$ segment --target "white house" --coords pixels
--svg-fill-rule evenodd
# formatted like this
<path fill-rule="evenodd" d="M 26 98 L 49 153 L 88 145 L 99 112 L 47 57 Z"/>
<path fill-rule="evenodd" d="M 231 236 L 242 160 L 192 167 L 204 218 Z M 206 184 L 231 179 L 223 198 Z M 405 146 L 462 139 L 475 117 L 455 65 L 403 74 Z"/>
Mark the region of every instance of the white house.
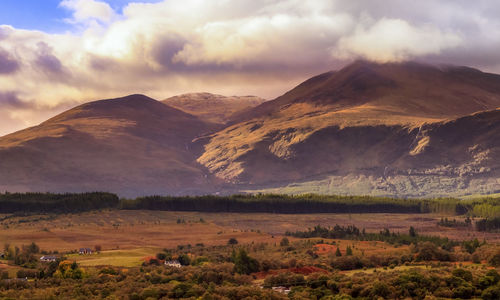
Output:
<path fill-rule="evenodd" d="M 81 255 L 88 254 L 92 254 L 92 250 L 89 248 L 80 248 L 79 250 L 79 254 Z"/>
<path fill-rule="evenodd" d="M 287 294 L 290 292 L 290 289 L 287 288 L 283 286 L 274 286 L 276 287 L 272 287 L 272 290 L 280 293 Z"/>
<path fill-rule="evenodd" d="M 40 257 L 40 261 L 45 262 L 54 262 L 58 259 L 57 258 L 56 256 L 47 255 Z"/>
<path fill-rule="evenodd" d="M 171 260 L 169 261 L 165 261 L 164 265 L 165 264 L 167 266 L 179 268 L 183 267 L 182 266 L 178 260 Z"/>

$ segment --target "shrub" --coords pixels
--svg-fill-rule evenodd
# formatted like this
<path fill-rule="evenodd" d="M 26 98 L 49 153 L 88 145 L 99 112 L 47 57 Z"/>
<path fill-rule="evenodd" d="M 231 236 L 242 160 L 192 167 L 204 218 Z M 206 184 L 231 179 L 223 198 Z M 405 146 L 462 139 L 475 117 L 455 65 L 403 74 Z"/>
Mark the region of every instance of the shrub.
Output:
<path fill-rule="evenodd" d="M 364 264 L 362 260 L 359 257 L 355 256 L 346 256 L 344 257 L 340 257 L 334 260 L 331 264 L 332 267 L 342 270 L 350 270 L 359 269 L 363 268 Z"/>
<path fill-rule="evenodd" d="M 178 260 L 181 265 L 185 266 L 190 265 L 191 261 L 191 260 L 188 255 L 184 254 L 180 255 L 179 254 Z"/>
<path fill-rule="evenodd" d="M 372 288 L 370 292 L 370 295 L 375 298 L 379 297 L 388 298 L 386 297 L 390 294 L 390 290 L 387 284 L 386 284 L 382 282 L 378 281 L 374 283 Z"/>
<path fill-rule="evenodd" d="M 458 269 L 454 269 L 452 272 L 452 275 L 463 279 L 467 282 L 471 282 L 473 278 L 472 274 L 470 271 L 459 268 Z"/>
<path fill-rule="evenodd" d="M 500 265 L 500 252 L 499 252 L 494 255 L 494 256 L 490 258 L 489 263 L 491 266 L 495 267 L 499 267 Z"/>
<path fill-rule="evenodd" d="M 9 277 L 9 275 L 7 271 L 0 271 L 0 280 L 8 279 Z"/>
<path fill-rule="evenodd" d="M 248 255 L 246 251 L 242 248 L 237 253 L 233 252 L 232 258 L 234 265 L 235 263 L 234 270 L 235 272 L 241 274 L 248 274 L 259 271 L 259 264 L 257 260 L 249 256 Z"/>
<path fill-rule="evenodd" d="M 165 260 L 166 258 L 167 257 L 165 253 L 157 253 L 156 256 L 157 259 L 160 260 Z"/>
<path fill-rule="evenodd" d="M 485 289 L 481 295 L 481 298 L 487 300 L 495 300 L 500 299 L 500 286 L 498 285 L 490 287 L 486 289 Z"/>
<path fill-rule="evenodd" d="M 454 298 L 469 299 L 473 296 L 474 292 L 474 290 L 472 286 L 468 285 L 462 285 L 452 290 L 452 297 Z"/>

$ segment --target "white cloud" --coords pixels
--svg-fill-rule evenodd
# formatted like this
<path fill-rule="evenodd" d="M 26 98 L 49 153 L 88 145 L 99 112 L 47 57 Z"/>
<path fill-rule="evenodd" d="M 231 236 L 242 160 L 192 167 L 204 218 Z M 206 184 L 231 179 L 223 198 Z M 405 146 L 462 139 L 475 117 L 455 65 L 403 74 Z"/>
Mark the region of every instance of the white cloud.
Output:
<path fill-rule="evenodd" d="M 19 120 L 11 124 L 36 124 L 42 111 L 54 113 L 65 108 L 65 104 L 142 92 L 159 99 L 179 93 L 205 91 L 223 94 L 251 94 L 271 98 L 279 95 L 310 76 L 339 67 L 358 57 L 381 61 L 413 59 L 475 66 L 500 73 L 500 30 L 500 19 L 496 18 L 500 5 L 495 1 L 479 1 L 476 6 L 464 1 L 419 1 L 413 5 L 397 0 L 350 1 L 330 0 L 280 0 L 276 1 L 262 0 L 167 0 L 156 3 L 130 3 L 120 13 L 116 12 L 103 0 L 63 0 L 60 6 L 72 11 L 72 23 L 76 25 L 74 32 L 55 34 L 13 28 L 0 24 L 0 92 L 13 92 L 24 103 L 29 104 L 19 113 L 20 108 L 7 107 L 9 118 Z M 7 127 L 0 125 L 0 134 L 5 133 Z"/>
<path fill-rule="evenodd" d="M 60 4 L 60 6 L 69 10 L 73 11 L 73 17 L 70 21 L 76 23 L 85 23 L 96 20 L 103 22 L 110 22 L 115 14 L 113 10 L 110 5 L 105 2 L 93 0 L 63 0 Z"/>
<path fill-rule="evenodd" d="M 384 18 L 379 20 L 371 26 L 358 25 L 356 29 L 352 35 L 345 36 L 340 39 L 332 54 L 337 57 L 342 58 L 362 57 L 367 59 L 381 62 L 400 61 L 431 54 L 438 54 L 445 49 L 459 46 L 463 41 L 460 35 L 452 32 L 443 32 L 434 26 L 427 24 L 417 27 L 410 25 L 407 21 L 399 19 L 388 19 Z"/>

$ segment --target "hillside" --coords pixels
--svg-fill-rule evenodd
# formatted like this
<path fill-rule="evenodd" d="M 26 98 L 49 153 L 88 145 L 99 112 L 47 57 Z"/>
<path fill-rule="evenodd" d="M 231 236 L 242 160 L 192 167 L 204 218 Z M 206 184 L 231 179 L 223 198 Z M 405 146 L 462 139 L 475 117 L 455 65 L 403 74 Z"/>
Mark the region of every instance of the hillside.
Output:
<path fill-rule="evenodd" d="M 224 194 L 245 191 L 301 193 L 354 194 L 412 197 L 435 196 L 458 196 L 500 192 L 500 75 L 490 74 L 466 67 L 434 66 L 416 63 L 380 64 L 358 61 L 337 71 L 328 72 L 309 79 L 278 98 L 265 102 L 255 97 L 227 97 L 203 93 L 182 95 L 160 102 L 142 95 L 136 95 L 87 103 L 56 116 L 39 125 L 0 138 L 0 190 L 65 192 L 108 191 L 124 196 L 163 194 L 179 195 L 219 193 Z"/>
<path fill-rule="evenodd" d="M 243 113 L 256 106 L 264 102 L 264 99 L 254 96 L 233 96 L 229 97 L 225 96 L 207 93 L 189 93 L 168 98 L 162 101 L 164 103 L 170 106 L 196 116 L 205 121 L 215 123 L 224 124 L 231 121 L 233 115 Z"/>
<path fill-rule="evenodd" d="M 377 64 L 358 61 L 338 71 L 321 74 L 306 81 L 277 99 L 262 104 L 244 115 L 238 116 L 242 121 L 214 134 L 206 145 L 204 154 L 197 160 L 221 179 L 246 186 L 250 189 L 271 187 L 270 191 L 384 194 L 419 195 L 439 193 L 441 186 L 437 177 L 444 176 L 450 181 L 448 189 L 455 191 L 460 185 L 463 192 L 468 192 L 472 178 L 462 176 L 479 175 L 470 173 L 459 175 L 454 171 L 434 174 L 432 170 L 440 168 L 449 161 L 449 169 L 461 168 L 473 160 L 469 148 L 494 156 L 496 146 L 485 141 L 498 133 L 475 123 L 482 122 L 483 115 L 475 115 L 467 126 L 457 125 L 466 121 L 459 118 L 482 111 L 493 110 L 500 106 L 500 76 L 464 67 L 438 67 L 414 63 L 392 64 Z M 415 169 L 426 175 L 419 183 L 408 183 L 408 173 Z M 488 181 L 481 189 L 489 190 L 499 188 L 495 178 L 492 183 Z M 403 176 L 404 180 L 392 182 L 387 178 L 389 170 L 394 175 Z M 449 133 L 441 134 L 442 128 L 448 128 Z M 277 186 L 285 189 L 271 189 Z M 469 135 L 466 130 L 474 130 Z"/>
<path fill-rule="evenodd" d="M 146 193 L 198 193 L 200 186 L 204 192 L 209 191 L 212 183 L 210 175 L 194 161 L 201 149 L 191 144 L 191 140 L 211 129 L 214 125 L 142 95 L 133 95 L 122 98 L 103 100 L 87 103 L 63 113 L 39 125 L 0 138 L 0 189 L 12 191 L 59 191 L 66 192 L 104 190 L 118 193 L 122 195 L 136 195 Z"/>

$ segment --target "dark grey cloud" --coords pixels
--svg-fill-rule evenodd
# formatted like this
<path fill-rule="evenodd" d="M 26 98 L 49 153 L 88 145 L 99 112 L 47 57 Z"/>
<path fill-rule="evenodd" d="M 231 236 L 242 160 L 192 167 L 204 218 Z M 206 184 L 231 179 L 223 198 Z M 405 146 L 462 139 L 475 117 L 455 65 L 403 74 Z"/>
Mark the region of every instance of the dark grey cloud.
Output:
<path fill-rule="evenodd" d="M 162 36 L 159 36 L 157 40 L 153 46 L 152 54 L 157 63 L 164 67 L 168 69 L 176 66 L 173 61 L 174 56 L 181 51 L 186 43 L 186 39 L 179 35 L 174 33 L 171 34 L 166 34 Z"/>
<path fill-rule="evenodd" d="M 0 74 L 10 74 L 14 73 L 19 69 L 20 65 L 17 60 L 16 60 L 6 51 L 4 49 L 0 48 Z"/>
<path fill-rule="evenodd" d="M 39 42 L 37 46 L 38 46 L 38 55 L 35 61 L 36 66 L 40 68 L 45 72 L 52 74 L 58 75 L 64 72 L 63 65 L 59 59 L 54 55 L 51 47 L 47 44 L 43 42 Z"/>
<path fill-rule="evenodd" d="M 18 96 L 16 92 L 9 91 L 5 92 L 4 91 L 0 91 L 0 107 L 4 108 L 15 109 L 23 109 L 32 108 L 33 106 L 32 104 L 21 100 Z"/>
<path fill-rule="evenodd" d="M 109 70 L 115 67 L 117 63 L 116 61 L 110 58 L 90 54 L 86 56 L 86 60 L 88 67 L 95 71 L 101 72 Z"/>
<path fill-rule="evenodd" d="M 63 70 L 62 64 L 60 60 L 55 56 L 51 54 L 46 54 L 48 55 L 41 55 L 37 58 L 36 63 L 36 64 L 44 70 L 49 72 L 52 73 L 61 73 Z"/>
<path fill-rule="evenodd" d="M 203 91 L 225 94 L 254 94 L 270 99 L 280 95 L 307 78 L 323 72 L 340 68 L 358 58 L 386 61 L 415 60 L 439 64 L 464 65 L 500 74 L 500 2 L 496 0 L 424 0 L 414 1 L 388 0 L 273 0 L 245 0 L 231 1 L 167 0 L 142 5 L 138 0 L 120 12 L 114 11 L 109 23 L 79 23 L 73 32 L 57 35 L 38 31 L 20 30 L 0 24 L 0 88 L 7 87 L 15 93 L 2 93 L 4 107 L 16 107 L 20 111 L 27 101 L 37 103 L 33 116 L 45 105 L 52 107 L 72 101 L 86 101 L 128 93 L 144 93 L 159 98 L 181 93 Z M 75 6 L 74 17 L 93 17 Z M 15 55 L 1 49 L 15 49 Z M 18 111 L 10 115 L 21 119 Z M 22 116 L 23 121 L 36 118 Z"/>

